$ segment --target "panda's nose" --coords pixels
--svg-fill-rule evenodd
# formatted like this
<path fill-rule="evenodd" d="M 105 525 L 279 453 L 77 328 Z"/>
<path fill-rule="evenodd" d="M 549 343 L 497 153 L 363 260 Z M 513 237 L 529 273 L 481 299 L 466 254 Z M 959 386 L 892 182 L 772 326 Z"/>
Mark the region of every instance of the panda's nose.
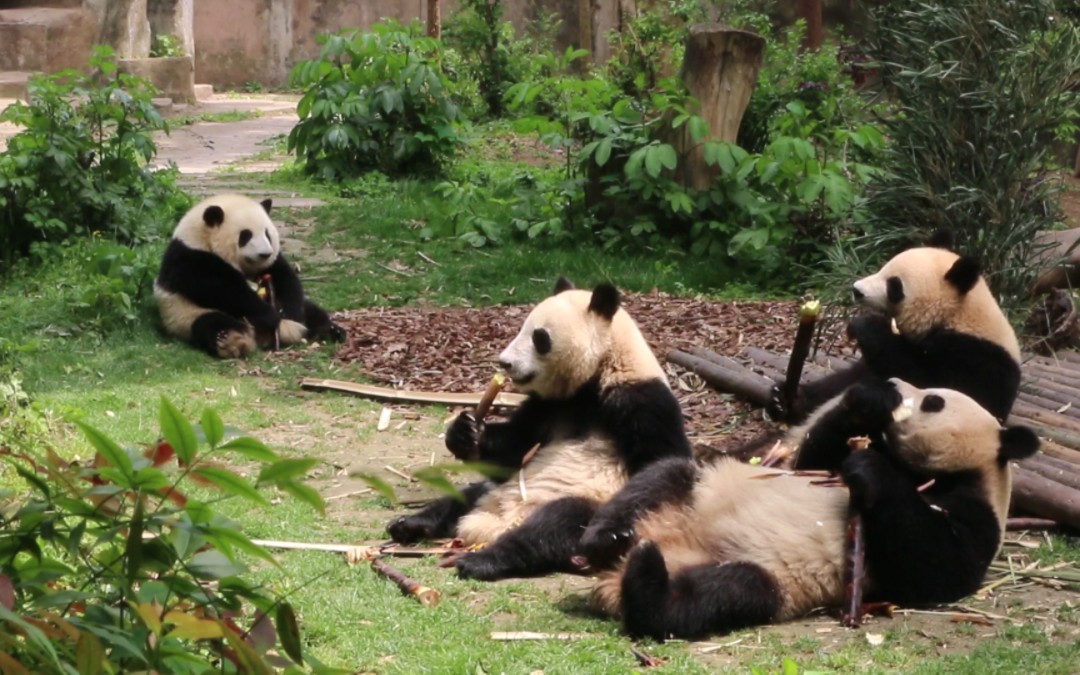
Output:
<path fill-rule="evenodd" d="M 269 252 L 263 252 L 258 254 L 258 257 L 263 260 L 269 259 L 273 253 Z"/>
<path fill-rule="evenodd" d="M 854 300 L 858 301 L 862 301 L 864 299 L 865 295 L 857 286 L 853 285 L 852 288 L 852 292 Z"/>
<path fill-rule="evenodd" d="M 509 372 L 511 368 L 512 364 L 507 360 L 501 359 L 497 362 L 501 370 Z"/>

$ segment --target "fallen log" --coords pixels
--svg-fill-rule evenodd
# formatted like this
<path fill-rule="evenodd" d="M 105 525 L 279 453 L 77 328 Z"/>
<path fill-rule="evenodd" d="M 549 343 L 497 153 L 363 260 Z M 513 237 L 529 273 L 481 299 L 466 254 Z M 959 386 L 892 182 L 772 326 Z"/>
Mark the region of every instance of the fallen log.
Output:
<path fill-rule="evenodd" d="M 1069 469 L 1062 469 L 1049 462 L 1048 459 L 1037 455 L 1020 462 L 1017 466 L 1076 490 L 1080 491 L 1080 473 Z"/>
<path fill-rule="evenodd" d="M 673 350 L 666 355 L 668 361 L 693 371 L 709 384 L 721 391 L 731 393 L 747 401 L 760 406 L 766 405 L 770 399 L 773 382 L 768 379 L 751 373 L 745 367 L 739 366 L 739 370 L 715 363 L 679 350 Z"/>
<path fill-rule="evenodd" d="M 1058 528 L 1062 526 L 1055 520 L 1043 518 L 1025 517 L 1009 517 L 1006 522 L 1006 531 L 1013 531 L 1011 532 L 1030 530 L 1050 530 Z"/>
<path fill-rule="evenodd" d="M 1075 465 L 1075 470 L 1080 471 L 1080 451 L 1075 450 L 1053 443 L 1043 443 L 1041 449 L 1042 453 L 1059 460 L 1067 462 L 1072 465 Z"/>
<path fill-rule="evenodd" d="M 783 356 L 774 354 L 763 349 L 752 347 L 746 347 L 742 351 L 755 362 L 765 364 L 777 371 L 781 376 L 786 377 L 788 359 Z M 804 383 L 827 375 L 826 369 L 808 360 L 804 365 L 801 380 Z"/>
<path fill-rule="evenodd" d="M 1080 527 L 1080 491 L 1068 487 L 1048 478 L 1041 476 L 1022 467 L 1013 465 L 1013 472 L 1012 502 L 1015 507 L 1025 512 L 1038 516 L 1051 519 L 1074 528 Z"/>
<path fill-rule="evenodd" d="M 1080 424 L 1080 408 L 1073 408 L 1071 400 L 1060 401 L 1045 397 L 1040 394 L 1037 394 L 1021 391 L 1017 397 L 1017 401 L 1038 407 L 1075 420 Z"/>
<path fill-rule="evenodd" d="M 481 393 L 459 393 L 401 390 L 378 386 L 330 379 L 306 378 L 300 380 L 301 388 L 309 390 L 326 390 L 343 392 L 374 399 L 404 402 L 437 404 L 461 406 L 477 406 L 482 398 Z M 500 407 L 515 407 L 525 400 L 525 395 L 502 392 L 495 397 L 492 405 Z"/>

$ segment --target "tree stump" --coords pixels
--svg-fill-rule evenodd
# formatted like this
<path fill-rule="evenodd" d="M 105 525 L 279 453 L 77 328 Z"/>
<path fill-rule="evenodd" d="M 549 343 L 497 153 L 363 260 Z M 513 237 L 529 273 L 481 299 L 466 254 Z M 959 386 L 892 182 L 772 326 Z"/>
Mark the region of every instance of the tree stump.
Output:
<path fill-rule="evenodd" d="M 766 40 L 755 33 L 730 28 L 717 24 L 706 24 L 693 27 L 687 41 L 681 76 L 690 94 L 700 102 L 700 115 L 708 123 L 713 140 L 736 142 L 739 126 L 762 65 Z M 718 169 L 705 164 L 703 146 L 692 138 L 686 124 L 675 131 L 671 141 L 680 155 L 685 157 L 682 168 L 685 185 L 703 191 L 709 188 Z"/>

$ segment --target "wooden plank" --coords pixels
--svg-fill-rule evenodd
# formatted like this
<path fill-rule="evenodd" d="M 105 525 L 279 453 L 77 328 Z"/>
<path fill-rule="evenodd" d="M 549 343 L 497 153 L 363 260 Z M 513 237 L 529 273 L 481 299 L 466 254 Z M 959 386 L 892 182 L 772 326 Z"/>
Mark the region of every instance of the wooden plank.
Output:
<path fill-rule="evenodd" d="M 343 392 L 377 400 L 394 401 L 405 403 L 421 403 L 463 406 L 477 406 L 484 392 L 470 393 L 459 393 L 403 390 L 373 385 L 331 379 L 309 378 L 302 378 L 300 384 L 303 389 L 319 391 L 324 390 Z M 497 407 L 517 407 L 525 400 L 526 395 L 502 392 L 496 397 L 493 405 Z"/>

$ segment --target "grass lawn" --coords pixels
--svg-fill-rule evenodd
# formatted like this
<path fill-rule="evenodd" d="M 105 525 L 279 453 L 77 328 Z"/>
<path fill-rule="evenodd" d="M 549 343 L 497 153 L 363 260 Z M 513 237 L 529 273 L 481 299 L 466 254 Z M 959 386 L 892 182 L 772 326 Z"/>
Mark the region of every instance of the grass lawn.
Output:
<path fill-rule="evenodd" d="M 76 251 L 43 268 L 15 274 L 0 285 L 0 336 L 34 403 L 54 416 L 49 439 L 65 456 L 88 455 L 89 447 L 64 419 L 78 416 L 124 443 L 151 442 L 157 435 L 158 400 L 165 395 L 194 421 L 205 407 L 214 407 L 225 421 L 267 442 L 283 454 L 316 457 L 323 461 L 308 478 L 327 498 L 364 488 L 349 471 L 378 471 L 404 497 L 424 491 L 385 469 L 386 465 L 407 472 L 444 456 L 439 433 L 450 411 L 437 407 L 397 407 L 390 431 L 375 432 L 381 404 L 334 394 L 302 392 L 297 383 L 302 375 L 360 379 L 358 370 L 334 364 L 331 346 L 257 356 L 242 362 L 216 361 L 160 334 L 152 307 L 144 301 L 139 322 L 106 330 L 88 309 L 79 309 L 81 264 Z M 402 673 L 611 673 L 640 669 L 616 622 L 594 616 L 587 611 L 588 579 L 561 577 L 485 584 L 460 580 L 430 560 L 394 560 L 393 564 L 444 593 L 438 608 L 423 608 L 363 565 L 350 567 L 334 553 L 280 553 L 281 569 L 255 564 L 254 575 L 291 599 L 300 614 L 307 647 L 324 662 L 357 672 Z M 326 206 L 278 212 L 310 295 L 332 311 L 374 305 L 482 305 L 531 303 L 546 295 L 560 273 L 585 286 L 607 278 L 628 290 L 747 297 L 749 289 L 722 288 L 710 261 L 661 252 L 639 254 L 554 247 L 541 243 L 477 250 L 446 238 L 424 241 L 423 227 L 438 220 L 443 209 L 430 181 L 369 181 L 346 187 L 347 199 L 313 187 L 298 188 L 294 175 L 269 178 L 267 189 L 288 185 L 327 199 Z M 873 620 L 859 631 L 844 631 L 828 616 L 716 637 L 709 643 L 642 644 L 639 648 L 668 662 L 654 672 L 788 672 L 792 670 L 942 672 L 1076 672 L 1080 658 L 1080 595 L 1021 581 L 978 605 L 998 617 L 981 624 L 952 621 L 948 615 L 908 615 Z M 221 511 L 243 524 L 250 537 L 325 542 L 371 542 L 385 539 L 384 523 L 401 509 L 370 492 L 330 500 L 324 517 L 286 497 L 257 512 L 238 500 L 223 502 Z M 1042 563 L 1080 563 L 1080 546 L 1062 538 L 1027 538 L 1042 548 L 1006 549 L 1006 553 L 1036 555 Z M 574 634 L 570 640 L 492 641 L 491 631 L 531 631 Z M 495 166 L 512 166 L 497 144 L 476 151 Z M 15 485 L 9 472 L 0 482 Z"/>

